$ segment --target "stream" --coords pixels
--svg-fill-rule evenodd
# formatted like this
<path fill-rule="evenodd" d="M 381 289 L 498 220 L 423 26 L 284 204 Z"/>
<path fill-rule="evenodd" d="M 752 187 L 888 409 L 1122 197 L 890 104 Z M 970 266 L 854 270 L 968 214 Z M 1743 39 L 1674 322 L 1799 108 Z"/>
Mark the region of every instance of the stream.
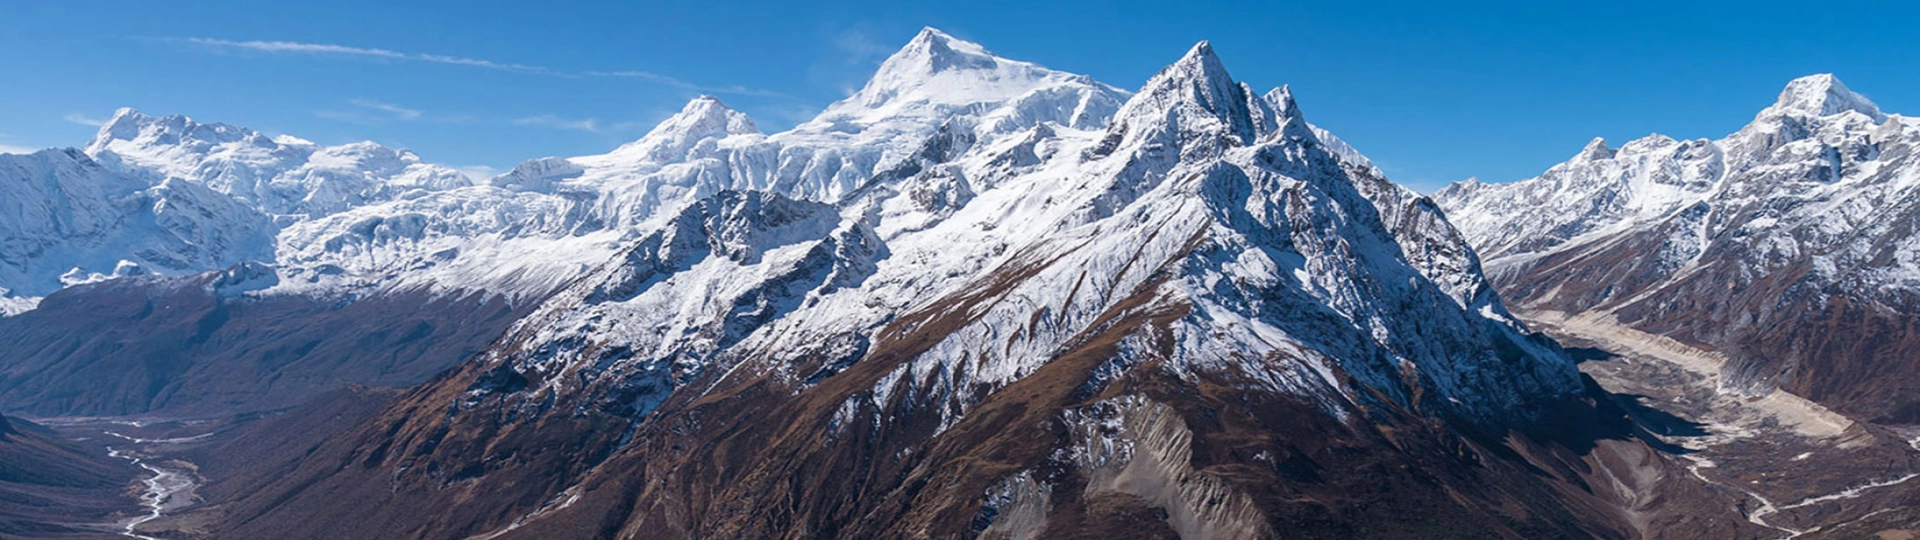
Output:
<path fill-rule="evenodd" d="M 139 526 L 161 518 L 171 512 L 191 506 L 195 501 L 194 493 L 198 486 L 198 480 L 190 468 L 192 464 L 176 461 L 157 462 L 134 451 L 108 447 L 109 456 L 126 460 L 152 474 L 140 480 L 145 487 L 139 501 L 148 512 L 120 523 L 122 536 L 143 540 L 162 540 L 138 533 Z M 157 440 L 134 438 L 109 431 L 105 433 L 135 444 L 182 442 L 199 438 Z"/>

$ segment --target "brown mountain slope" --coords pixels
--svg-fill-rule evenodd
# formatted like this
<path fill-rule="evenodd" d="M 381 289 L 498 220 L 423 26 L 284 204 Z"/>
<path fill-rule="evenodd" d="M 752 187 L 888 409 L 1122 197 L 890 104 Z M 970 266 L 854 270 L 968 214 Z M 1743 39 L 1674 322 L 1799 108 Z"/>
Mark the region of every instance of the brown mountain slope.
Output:
<path fill-rule="evenodd" d="M 36 310 L 0 319 L 0 409 L 47 416 L 134 415 L 152 413 L 179 416 L 218 416 L 284 408 L 347 385 L 402 386 L 418 384 L 481 349 L 529 308 L 524 303 L 516 307 L 501 296 L 481 293 L 434 295 L 428 293 L 388 294 L 347 302 L 288 295 L 261 298 L 224 296 L 212 290 L 218 272 L 191 277 L 122 279 L 65 289 L 46 298 Z"/>
<path fill-rule="evenodd" d="M 51 430 L 19 419 L 0 417 L 0 538 L 62 539 L 111 538 L 120 536 L 113 530 L 113 521 L 136 509 L 138 502 L 129 494 L 130 484 L 144 472 L 127 461 L 110 457 L 106 449 L 97 442 L 84 444 L 67 440 Z"/>

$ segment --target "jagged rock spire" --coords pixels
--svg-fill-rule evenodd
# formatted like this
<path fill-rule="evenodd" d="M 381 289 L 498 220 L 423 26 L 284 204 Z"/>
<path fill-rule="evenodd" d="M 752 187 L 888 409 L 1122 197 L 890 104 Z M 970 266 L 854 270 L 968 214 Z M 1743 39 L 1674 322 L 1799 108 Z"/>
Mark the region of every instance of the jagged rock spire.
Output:
<path fill-rule="evenodd" d="M 1278 115 L 1268 104 L 1244 85 L 1233 80 L 1208 42 L 1200 41 L 1179 60 L 1160 71 L 1119 110 L 1113 123 L 1114 129 L 1143 136 L 1161 133 L 1174 133 L 1182 142 L 1211 134 L 1225 136 L 1232 145 L 1250 144 L 1277 127 Z"/>
<path fill-rule="evenodd" d="M 1281 133 L 1286 137 L 1295 138 L 1314 137 L 1318 135 L 1313 128 L 1305 119 L 1288 85 L 1283 85 L 1268 92 L 1264 97 L 1265 102 L 1272 107 L 1277 118 L 1277 125 L 1273 130 Z"/>

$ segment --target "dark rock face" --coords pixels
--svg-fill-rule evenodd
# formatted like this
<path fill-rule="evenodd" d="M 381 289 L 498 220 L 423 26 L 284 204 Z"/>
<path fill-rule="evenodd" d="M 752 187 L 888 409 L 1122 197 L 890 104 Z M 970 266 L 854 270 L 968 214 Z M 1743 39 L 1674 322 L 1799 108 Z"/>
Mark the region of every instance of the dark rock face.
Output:
<path fill-rule="evenodd" d="M 351 383 L 379 386 L 416 385 L 481 349 L 527 309 L 483 293 L 431 295 L 425 293 L 385 295 L 354 302 L 332 302 L 296 296 L 255 298 L 219 295 L 217 273 L 185 278 L 125 278 L 67 289 L 46 298 L 38 309 L 14 317 L 0 318 L 0 409 L 47 416 L 89 416 L 161 413 L 176 415 L 218 415 L 283 408 Z"/>

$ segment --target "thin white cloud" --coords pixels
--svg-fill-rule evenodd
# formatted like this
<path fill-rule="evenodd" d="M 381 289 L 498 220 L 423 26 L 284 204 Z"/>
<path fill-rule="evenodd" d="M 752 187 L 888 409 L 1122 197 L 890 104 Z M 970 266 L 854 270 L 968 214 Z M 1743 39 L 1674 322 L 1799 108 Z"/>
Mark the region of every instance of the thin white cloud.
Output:
<path fill-rule="evenodd" d="M 552 114 L 546 114 L 537 116 L 516 119 L 511 122 L 515 125 L 547 127 L 556 129 L 575 130 L 597 133 L 604 132 L 604 128 L 597 119 L 592 118 L 578 119 L 565 119 Z"/>
<path fill-rule="evenodd" d="M 420 119 L 424 113 L 420 110 L 408 108 L 388 103 L 367 99 L 354 99 L 349 102 L 358 107 L 389 113 L 396 119 L 409 121 Z"/>
<path fill-rule="evenodd" d="M 401 59 L 410 58 L 407 54 L 383 49 L 365 48 L 326 44 L 305 43 L 281 41 L 238 41 L 209 38 L 192 37 L 181 39 L 186 42 L 214 47 L 225 48 L 247 49 L 265 52 L 292 52 L 326 54 L 340 54 L 385 57 Z"/>
<path fill-rule="evenodd" d="M 369 48 L 332 44 L 279 41 L 243 41 L 198 37 L 167 38 L 163 41 L 180 42 L 218 50 L 241 51 L 275 54 L 308 54 L 433 63 L 564 77 L 608 77 L 636 79 L 676 88 L 704 93 L 772 97 L 787 97 L 781 93 L 736 85 L 714 86 L 699 85 L 674 77 L 651 72 L 635 70 L 569 72 L 542 66 L 445 55 L 404 52 L 377 48 Z"/>
<path fill-rule="evenodd" d="M 468 66 L 507 71 L 519 71 L 539 73 L 560 74 L 548 68 L 521 64 L 496 62 L 485 60 L 439 55 L 425 54 L 413 55 L 416 60 L 446 64 Z"/>
<path fill-rule="evenodd" d="M 0 143 L 0 154 L 31 154 L 39 149 L 33 148 L 4 143 Z M 0 133 L 0 139 L 12 139 L 12 136 L 4 133 Z"/>
<path fill-rule="evenodd" d="M 648 81 L 675 88 L 709 94 L 721 94 L 766 97 L 786 97 L 786 94 L 772 91 L 755 89 L 737 85 L 723 86 L 708 86 L 695 84 L 673 77 L 652 72 L 633 70 L 621 71 L 590 71 L 581 73 L 586 76 L 595 77 L 630 78 Z"/>
<path fill-rule="evenodd" d="M 357 47 L 341 45 L 277 41 L 239 41 L 211 38 L 191 37 L 178 40 L 188 43 L 218 49 L 250 51 L 268 53 L 287 53 L 350 56 L 424 62 L 477 67 L 496 70 L 541 73 L 557 73 L 544 67 L 443 55 L 398 52 L 386 49 Z"/>
<path fill-rule="evenodd" d="M 874 38 L 866 29 L 859 27 L 850 27 L 834 35 L 832 39 L 834 47 L 844 55 L 843 59 L 849 63 L 861 63 L 870 62 L 885 57 L 896 49 Z"/>
<path fill-rule="evenodd" d="M 315 117 L 364 126 L 376 126 L 384 123 L 385 119 L 360 111 L 319 110 L 314 112 Z"/>
<path fill-rule="evenodd" d="M 485 124 L 525 126 L 599 133 L 626 131 L 639 127 L 639 123 L 631 122 L 606 123 L 596 118 L 568 118 L 553 114 L 549 114 L 509 119 L 501 118 L 485 119 L 463 114 L 429 114 L 425 111 L 382 101 L 364 98 L 357 98 L 348 101 L 352 108 L 318 110 L 313 113 L 316 117 L 363 126 L 383 126 L 395 122 L 429 122 L 439 124 Z M 472 172 L 488 179 L 499 172 L 481 167 Z"/>
<path fill-rule="evenodd" d="M 370 126 L 382 125 L 390 121 L 403 121 L 408 122 L 425 119 L 425 114 L 422 110 L 405 107 L 372 99 L 358 98 L 347 101 L 357 110 L 321 110 L 314 113 L 317 117 L 354 124 Z M 458 121 L 464 122 L 465 117 L 448 117 L 447 121 L 452 122 Z M 436 116 L 435 121 L 443 120 Z"/>
<path fill-rule="evenodd" d="M 105 124 L 106 120 L 91 118 L 79 113 L 72 113 L 64 116 L 63 119 L 71 123 L 95 127 L 99 127 Z"/>

